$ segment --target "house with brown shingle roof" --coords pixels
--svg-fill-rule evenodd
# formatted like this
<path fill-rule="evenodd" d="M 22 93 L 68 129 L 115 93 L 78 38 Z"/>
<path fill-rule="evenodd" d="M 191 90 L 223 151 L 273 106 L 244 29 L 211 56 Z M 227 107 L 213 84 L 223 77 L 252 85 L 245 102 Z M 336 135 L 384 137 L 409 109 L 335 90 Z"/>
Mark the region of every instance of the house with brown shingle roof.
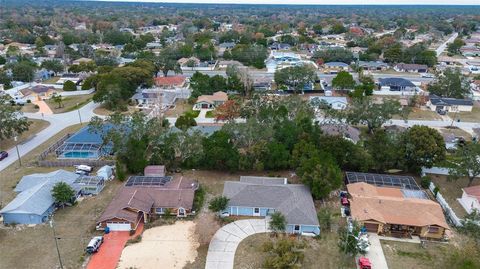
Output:
<path fill-rule="evenodd" d="M 221 105 L 227 101 L 228 101 L 228 96 L 225 92 L 219 91 L 220 92 L 216 92 L 212 95 L 202 95 L 198 97 L 196 102 L 193 108 L 194 110 L 209 109 L 213 109 Z"/>
<path fill-rule="evenodd" d="M 348 184 L 347 189 L 350 196 L 350 206 L 351 216 L 362 225 L 370 232 L 392 236 L 403 237 L 408 237 L 415 235 L 424 238 L 443 239 L 445 232 L 449 227 L 445 219 L 442 209 L 439 204 L 431 200 L 420 198 L 414 195 L 410 196 L 408 192 L 398 188 L 388 187 L 379 187 L 363 182 Z"/>
<path fill-rule="evenodd" d="M 20 90 L 19 92 L 24 100 L 38 101 L 48 99 L 52 97 L 53 95 L 57 93 L 57 91 L 54 87 L 42 85 L 36 85 L 31 87 Z"/>
<path fill-rule="evenodd" d="M 168 176 L 150 175 L 141 176 L 131 176 L 118 192 L 97 221 L 97 229 L 102 230 L 108 227 L 113 231 L 125 231 L 136 230 L 140 222 L 146 223 L 152 219 L 170 212 L 170 214 L 179 217 L 184 217 L 194 214 L 193 205 L 194 195 L 198 185 L 195 181 L 182 177 L 173 178 Z M 157 173 L 159 167 L 151 167 L 150 170 Z"/>

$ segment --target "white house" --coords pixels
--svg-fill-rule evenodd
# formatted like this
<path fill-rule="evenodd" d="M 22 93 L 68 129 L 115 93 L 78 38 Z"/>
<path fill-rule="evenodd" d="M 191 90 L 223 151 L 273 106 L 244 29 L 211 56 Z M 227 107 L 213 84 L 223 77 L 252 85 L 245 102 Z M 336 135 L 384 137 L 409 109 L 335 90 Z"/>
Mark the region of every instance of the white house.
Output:
<path fill-rule="evenodd" d="M 459 202 L 468 213 L 471 213 L 474 209 L 480 211 L 480 185 L 476 185 L 478 186 L 473 186 L 465 188 L 462 188 L 463 194 L 462 192 L 462 197 L 457 199 Z"/>
<path fill-rule="evenodd" d="M 323 103 L 333 109 L 338 110 L 342 110 L 346 108 L 348 104 L 347 98 L 346 97 L 328 96 L 311 96 L 310 99 L 311 104 L 315 106 L 321 105 L 321 103 Z"/>
<path fill-rule="evenodd" d="M 430 99 L 427 103 L 427 107 L 429 107 L 432 111 L 436 111 L 459 112 L 471 112 L 473 107 L 473 101 L 470 99 L 463 99 L 447 98 L 439 97 L 435 95 L 430 95 Z"/>

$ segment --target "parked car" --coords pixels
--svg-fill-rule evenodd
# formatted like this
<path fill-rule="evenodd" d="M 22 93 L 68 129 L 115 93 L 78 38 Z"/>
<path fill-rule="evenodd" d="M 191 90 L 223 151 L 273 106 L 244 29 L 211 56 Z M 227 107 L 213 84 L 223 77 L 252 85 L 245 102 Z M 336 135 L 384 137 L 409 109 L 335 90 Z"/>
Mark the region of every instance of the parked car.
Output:
<path fill-rule="evenodd" d="M 78 168 L 75 172 L 75 174 L 86 176 L 90 175 L 89 174 L 89 172 L 82 170 L 78 170 Z"/>
<path fill-rule="evenodd" d="M 447 114 L 446 110 L 440 109 L 436 111 L 438 112 L 437 113 L 440 115 L 446 115 Z"/>
<path fill-rule="evenodd" d="M 93 237 L 88 244 L 85 251 L 89 254 L 91 254 L 97 252 L 99 252 L 98 251 L 100 247 L 103 242 L 103 236 L 95 236 L 97 237 Z"/>
<path fill-rule="evenodd" d="M 5 151 L 1 151 L 0 154 L 0 161 L 8 157 L 8 153 Z"/>
<path fill-rule="evenodd" d="M 434 75 L 430 73 L 424 73 L 420 76 L 423 78 L 434 78 Z"/>

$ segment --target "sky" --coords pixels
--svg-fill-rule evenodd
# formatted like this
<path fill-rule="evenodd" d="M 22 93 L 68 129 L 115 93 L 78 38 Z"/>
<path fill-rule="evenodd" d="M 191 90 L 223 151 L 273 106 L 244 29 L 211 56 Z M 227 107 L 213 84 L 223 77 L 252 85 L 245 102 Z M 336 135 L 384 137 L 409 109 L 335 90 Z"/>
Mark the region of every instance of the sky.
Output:
<path fill-rule="evenodd" d="M 385 4 L 394 5 L 470 5 L 480 5 L 480 0 L 334 0 L 336 1 L 328 0 L 220 0 L 222 1 L 216 0 L 102 0 L 105 1 L 134 2 L 152 2 L 175 3 L 196 3 L 231 4 L 303 4 L 330 5 L 381 5 Z"/>

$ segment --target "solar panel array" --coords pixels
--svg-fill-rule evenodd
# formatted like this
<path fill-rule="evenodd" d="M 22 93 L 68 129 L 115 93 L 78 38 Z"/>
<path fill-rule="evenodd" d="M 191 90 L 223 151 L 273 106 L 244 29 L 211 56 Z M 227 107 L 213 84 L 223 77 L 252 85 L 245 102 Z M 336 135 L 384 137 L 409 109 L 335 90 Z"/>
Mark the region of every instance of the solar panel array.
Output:
<path fill-rule="evenodd" d="M 172 177 L 168 176 L 164 177 L 157 177 L 137 176 L 130 176 L 125 185 L 126 186 L 163 186 L 167 183 L 171 181 Z"/>
<path fill-rule="evenodd" d="M 378 187 L 394 187 L 411 190 L 422 190 L 418 185 L 413 177 L 409 176 L 403 176 L 380 174 L 365 173 L 353 172 L 346 172 L 347 181 L 350 185 L 350 183 L 363 182 L 374 185 Z"/>

